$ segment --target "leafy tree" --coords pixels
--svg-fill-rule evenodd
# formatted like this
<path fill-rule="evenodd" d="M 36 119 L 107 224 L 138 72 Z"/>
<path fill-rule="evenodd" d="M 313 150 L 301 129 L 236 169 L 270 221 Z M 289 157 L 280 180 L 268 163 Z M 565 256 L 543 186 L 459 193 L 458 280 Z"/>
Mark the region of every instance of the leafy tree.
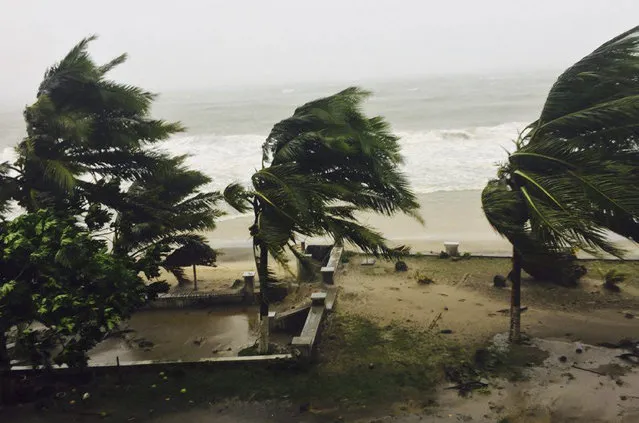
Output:
<path fill-rule="evenodd" d="M 366 117 L 361 110 L 361 103 L 370 94 L 357 88 L 349 88 L 334 95 L 310 102 L 296 109 L 293 115 L 275 125 L 263 146 L 262 167 L 251 178 L 252 186 L 249 190 L 237 184 L 230 184 L 225 191 L 225 197 L 231 205 L 241 212 L 253 210 L 254 222 L 249 231 L 253 239 L 254 255 L 262 293 L 260 312 L 263 324 L 260 351 L 265 352 L 267 345 L 268 290 L 274 278 L 268 264 L 269 256 L 286 266 L 286 250 L 303 259 L 294 244 L 297 236 L 329 236 L 337 243 L 350 242 L 366 252 L 378 255 L 392 255 L 381 234 L 358 222 L 355 213 L 359 211 L 368 211 L 390 215 L 401 212 L 417 217 L 418 205 L 405 177 L 398 169 L 402 162 L 398 137 L 392 134 L 386 121 L 380 117 Z"/>
<path fill-rule="evenodd" d="M 508 162 L 500 167 L 497 179 L 489 182 L 482 194 L 483 209 L 490 224 L 513 244 L 513 258 L 510 339 L 517 342 L 520 338 L 520 286 L 522 257 L 544 254 L 558 255 L 569 249 L 578 248 L 594 254 L 604 252 L 617 256 L 624 254 L 610 241 L 608 230 L 637 241 L 639 233 L 639 75 L 639 26 L 610 40 L 569 68 L 560 76 L 551 89 L 539 118 L 527 127 L 517 140 L 515 152 L 509 155 Z"/>
<path fill-rule="evenodd" d="M 134 182 L 127 191 L 128 199 L 139 206 L 134 209 L 129 209 L 118 214 L 114 224 L 115 231 L 113 244 L 116 254 L 124 254 L 139 260 L 147 276 L 158 276 L 160 265 L 175 274 L 179 282 L 185 280 L 182 267 L 193 266 L 195 284 L 195 265 L 213 265 L 217 254 L 207 243 L 204 237 L 193 232 L 214 229 L 215 219 L 221 215 L 220 211 L 213 208 L 221 198 L 221 194 L 214 192 L 200 192 L 201 188 L 210 182 L 210 178 L 198 171 L 188 169 L 184 164 L 185 156 L 178 156 L 165 161 L 164 165 L 152 174 L 143 175 Z"/>
<path fill-rule="evenodd" d="M 155 95 L 138 87 L 117 83 L 106 78 L 107 73 L 126 60 L 126 55 L 122 55 L 103 65 L 95 64 L 87 50 L 89 43 L 96 37 L 90 37 L 81 41 L 58 63 L 47 70 L 37 92 L 37 101 L 26 109 L 24 114 L 27 125 L 27 137 L 15 148 L 19 159 L 10 167 L 16 174 L 4 188 L 11 191 L 14 198 L 30 212 L 45 206 L 66 209 L 70 207 L 80 208 L 96 200 L 107 202 L 111 195 L 99 195 L 110 188 L 109 182 L 129 181 L 154 169 L 164 156 L 146 148 L 184 129 L 179 123 L 169 123 L 148 117 Z"/>
<path fill-rule="evenodd" d="M 107 80 L 108 73 L 127 59 L 124 54 L 101 66 L 94 62 L 88 52 L 89 43 L 96 37 L 89 37 L 78 44 L 58 63 L 47 70 L 38 90 L 36 102 L 24 111 L 28 135 L 16 148 L 18 157 L 15 163 L 0 164 L 0 214 L 6 210 L 9 200 L 15 200 L 29 212 L 48 207 L 63 214 L 81 216 L 95 236 L 114 236 L 114 253 L 129 254 L 136 259 L 138 266 L 149 275 L 157 275 L 163 260 L 173 249 L 203 241 L 194 231 L 213 228 L 215 219 L 220 213 L 213 208 L 220 195 L 199 190 L 211 180 L 203 174 L 186 168 L 183 157 L 172 157 L 151 147 L 184 128 L 178 123 L 170 123 L 150 117 L 150 109 L 156 95 L 137 87 Z"/>
<path fill-rule="evenodd" d="M 41 210 L 36 212 L 25 214 L 3 225 L 0 234 L 0 335 L 0 367 L 7 371 L 9 367 L 5 335 L 13 327 L 18 327 L 20 344 L 29 351 L 34 365 L 67 364 L 71 366 L 85 366 L 87 361 L 86 353 L 133 311 L 145 303 L 156 287 L 147 287 L 128 258 L 118 257 L 109 253 L 105 241 L 95 239 L 72 218 L 61 217 L 50 211 Z M 51 354 L 54 349 L 59 350 L 52 358 Z"/>

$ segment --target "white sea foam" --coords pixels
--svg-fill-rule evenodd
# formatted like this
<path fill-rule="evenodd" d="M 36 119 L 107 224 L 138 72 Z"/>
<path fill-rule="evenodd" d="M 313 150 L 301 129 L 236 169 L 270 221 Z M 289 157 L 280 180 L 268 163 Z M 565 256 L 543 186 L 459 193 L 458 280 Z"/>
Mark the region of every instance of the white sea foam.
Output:
<path fill-rule="evenodd" d="M 495 175 L 495 164 L 504 160 L 506 156 L 504 149 L 512 150 L 513 145 L 512 141 L 526 124 L 522 122 L 512 122 L 493 126 L 397 132 L 401 139 L 402 152 L 405 158 L 404 169 L 416 192 L 425 193 L 439 191 L 478 189 L 482 188 L 488 179 Z M 261 146 L 266 136 L 257 134 L 233 135 L 204 134 L 179 136 L 162 143 L 159 148 L 174 154 L 188 154 L 187 164 L 203 172 L 213 179 L 210 189 L 222 189 L 230 182 L 248 183 L 252 174 L 261 166 Z M 1 150 L 0 162 L 15 160 L 15 153 L 12 147 L 7 147 Z"/>
<path fill-rule="evenodd" d="M 512 150 L 512 141 L 525 124 L 513 122 L 490 127 L 483 127 L 404 132 L 399 132 L 405 163 L 404 170 L 417 192 L 423 193 L 446 190 L 481 189 L 488 179 L 495 176 L 495 164 L 506 159 L 504 148 Z M 261 164 L 261 146 L 265 136 L 255 134 L 237 135 L 219 135 L 212 134 L 174 138 L 162 144 L 162 148 L 176 154 L 189 154 L 188 164 L 195 168 L 204 172 L 213 178 L 212 188 L 221 189 L 231 182 L 248 183 L 251 175 Z"/>
<path fill-rule="evenodd" d="M 0 163 L 7 162 L 13 162 L 16 158 L 15 152 L 13 147 L 7 147 L 2 149 L 2 153 L 0 156 Z"/>
<path fill-rule="evenodd" d="M 514 146 L 512 141 L 526 124 L 518 122 L 512 122 L 490 127 L 480 127 L 461 129 L 449 129 L 398 133 L 402 138 L 403 155 L 405 156 L 405 171 L 417 192 L 449 191 L 454 190 L 481 189 L 490 178 L 494 177 L 496 172 L 495 165 L 507 159 L 504 149 L 511 151 Z"/>

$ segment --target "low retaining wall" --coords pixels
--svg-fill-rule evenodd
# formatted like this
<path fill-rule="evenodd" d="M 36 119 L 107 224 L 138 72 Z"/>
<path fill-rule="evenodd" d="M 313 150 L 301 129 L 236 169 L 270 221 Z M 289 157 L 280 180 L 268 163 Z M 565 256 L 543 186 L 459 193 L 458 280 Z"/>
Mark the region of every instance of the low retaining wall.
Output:
<path fill-rule="evenodd" d="M 291 344 L 296 355 L 305 358 L 310 358 L 313 354 L 315 345 L 320 336 L 323 322 L 328 312 L 332 309 L 336 293 L 336 287 L 329 287 L 326 292 L 319 292 L 311 295 L 312 303 L 302 330 L 299 336 L 294 337 Z M 330 299 L 330 304 L 326 301 Z"/>
<path fill-rule="evenodd" d="M 329 258 L 325 266 L 321 268 L 322 282 L 330 285 L 334 284 L 335 280 L 335 274 L 340 264 L 341 258 L 344 248 L 341 246 L 334 246 L 330 253 Z"/>
<path fill-rule="evenodd" d="M 148 309 L 186 308 L 197 307 L 205 307 L 213 305 L 230 304 L 237 304 L 247 302 L 247 297 L 243 288 L 242 289 L 232 290 L 224 292 L 196 292 L 196 291 L 180 293 L 172 293 L 160 294 L 157 299 L 151 302 L 147 305 Z"/>
<path fill-rule="evenodd" d="M 279 313 L 275 313 L 272 319 L 272 323 L 269 330 L 276 331 L 291 332 L 297 329 L 302 328 L 307 318 L 311 306 L 310 302 L 294 309 Z"/>
<path fill-rule="evenodd" d="M 172 367 L 204 367 L 227 368 L 240 367 L 248 365 L 255 366 L 263 365 L 267 367 L 275 365 L 292 365 L 296 363 L 296 358 L 291 354 L 275 354 L 273 355 L 234 357 L 227 357 L 205 358 L 199 360 L 189 361 L 183 361 L 179 360 L 171 361 L 155 361 L 145 360 L 129 362 L 120 362 L 119 364 L 89 363 L 88 368 L 84 369 L 70 368 L 65 365 L 61 366 L 53 366 L 51 370 L 56 373 L 76 373 L 80 372 L 103 373 L 112 373 L 120 371 L 120 368 L 125 368 L 125 372 L 136 371 L 152 371 L 165 370 Z M 30 366 L 12 366 L 10 374 L 14 375 L 27 374 L 42 371 L 44 370 Z"/>
<path fill-rule="evenodd" d="M 252 304 L 255 300 L 255 272 L 244 272 L 242 275 L 242 282 L 240 286 L 224 291 L 205 291 L 207 292 L 189 290 L 184 292 L 172 292 L 159 294 L 157 298 L 148 304 L 145 308 L 152 309 L 176 309 L 196 307 L 206 307 L 216 305 Z"/>

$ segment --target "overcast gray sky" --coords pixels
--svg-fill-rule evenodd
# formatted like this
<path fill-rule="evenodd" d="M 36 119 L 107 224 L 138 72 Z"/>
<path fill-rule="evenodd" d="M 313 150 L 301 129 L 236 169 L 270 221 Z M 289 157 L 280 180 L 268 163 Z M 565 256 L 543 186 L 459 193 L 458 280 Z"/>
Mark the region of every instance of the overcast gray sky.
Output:
<path fill-rule="evenodd" d="M 159 92 L 245 84 L 279 83 L 320 80 L 351 81 L 456 72 L 486 73 L 524 69 L 559 69 L 570 64 L 609 38 L 639 23 L 639 0 L 355 0 L 181 0 L 177 1 L 157 0 L 0 0 L 0 98 L 23 105 L 31 99 L 46 67 L 60 58 L 82 37 L 96 32 L 100 38 L 90 49 L 102 62 L 122 52 L 130 53 L 130 60 L 113 74 L 119 79 Z"/>

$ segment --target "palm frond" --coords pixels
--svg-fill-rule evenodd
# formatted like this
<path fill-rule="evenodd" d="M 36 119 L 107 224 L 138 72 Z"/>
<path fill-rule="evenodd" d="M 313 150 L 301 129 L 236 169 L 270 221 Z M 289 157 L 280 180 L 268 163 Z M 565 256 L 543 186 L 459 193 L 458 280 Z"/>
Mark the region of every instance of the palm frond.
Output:
<path fill-rule="evenodd" d="M 639 27 L 635 27 L 606 43 L 565 71 L 552 87 L 539 119 L 528 126 L 519 139 L 516 151 L 509 156 L 509 163 L 500 172 L 503 180 L 489 182 L 482 195 L 482 202 L 485 214 L 492 226 L 501 234 L 505 236 L 519 249 L 542 247 L 552 251 L 577 247 L 593 253 L 602 251 L 618 256 L 624 254 L 609 239 L 609 230 L 628 237 L 639 234 L 639 174 L 636 170 L 639 163 L 639 75 Z"/>
<path fill-rule="evenodd" d="M 223 198 L 230 206 L 236 210 L 241 213 L 245 213 L 251 209 L 250 200 L 249 200 L 251 195 L 243 186 L 238 183 L 231 183 L 224 189 L 223 194 Z"/>
<path fill-rule="evenodd" d="M 101 65 L 98 69 L 101 75 L 104 75 L 109 72 L 113 69 L 121 64 L 122 64 L 127 61 L 128 55 L 125 53 L 111 60 L 107 63 L 103 65 Z"/>
<path fill-rule="evenodd" d="M 60 161 L 56 160 L 48 160 L 44 162 L 46 175 L 56 184 L 61 188 L 68 192 L 70 192 L 75 186 L 75 179 L 74 175 L 64 163 Z"/>

